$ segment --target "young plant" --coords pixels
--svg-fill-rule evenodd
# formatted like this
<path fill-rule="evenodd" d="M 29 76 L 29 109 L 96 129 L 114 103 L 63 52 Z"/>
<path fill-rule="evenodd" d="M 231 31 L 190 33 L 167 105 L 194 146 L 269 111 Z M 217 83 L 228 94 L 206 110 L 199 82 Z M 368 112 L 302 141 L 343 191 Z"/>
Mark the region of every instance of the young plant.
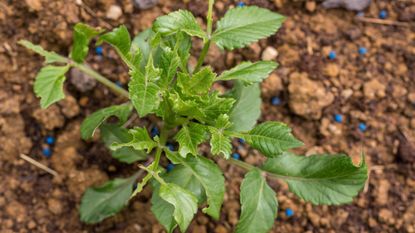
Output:
<path fill-rule="evenodd" d="M 300 156 L 286 151 L 304 144 L 293 136 L 289 127 L 279 122 L 256 123 L 260 115 L 260 84 L 278 65 L 273 61 L 244 62 L 218 75 L 208 66 L 203 66 L 205 57 L 212 42 L 223 49 L 243 48 L 251 43 L 274 34 L 282 24 L 284 17 L 271 11 L 253 6 L 230 9 L 216 24 L 216 30 L 212 33 L 212 14 L 213 0 L 209 0 L 206 32 L 202 29 L 190 11 L 180 10 L 158 18 L 150 29 L 141 33 L 132 41 L 125 25 L 106 33 L 101 30 L 79 23 L 74 27 L 74 44 L 69 58 L 47 51 L 27 41 L 19 41 L 22 45 L 45 57 L 47 65 L 40 70 L 34 84 L 34 91 L 41 100 L 41 107 L 45 108 L 64 98 L 63 85 L 67 71 L 73 67 L 86 73 L 130 101 L 102 109 L 88 116 L 81 125 L 82 139 L 90 139 L 98 128 L 106 145 L 111 149 L 113 158 L 130 164 L 142 160 L 147 160 L 147 165 L 138 165 L 147 174 L 141 179 L 139 171 L 128 178 L 114 179 L 98 187 L 88 189 L 83 196 L 80 208 L 80 219 L 87 223 L 96 223 L 118 212 L 147 185 L 151 184 L 153 190 L 152 203 L 152 212 L 169 233 L 177 227 L 184 233 L 199 207 L 208 215 L 218 221 L 225 191 L 225 178 L 214 160 L 223 159 L 248 171 L 240 188 L 241 215 L 235 231 L 259 233 L 269 231 L 273 225 L 278 206 L 276 195 L 267 183 L 266 178 L 277 178 L 287 182 L 291 191 L 304 200 L 316 204 L 341 204 L 351 202 L 362 188 L 367 178 L 367 168 L 363 159 L 359 166 L 355 166 L 347 155 L 340 154 L 332 155 L 325 154 L 306 156 Z M 97 73 L 84 63 L 89 43 L 94 38 L 98 38 L 98 43 L 107 43 L 113 46 L 127 66 L 131 77 L 128 86 L 128 92 Z M 230 158 L 233 137 L 243 140 L 267 157 L 265 163 L 258 167 Z M 129 129 L 123 126 L 134 110 L 141 119 L 152 114 L 161 119 L 162 125 L 160 134 L 150 136 L 146 128 L 135 126 Z M 195 68 L 189 67 L 188 62 L 193 37 L 203 40 L 204 45 Z M 233 89 L 223 94 L 211 89 L 214 82 L 234 81 Z M 166 171 L 159 165 L 162 155 L 176 165 L 171 171 Z M 211 156 L 203 156 L 198 149 L 199 145 L 209 141 Z M 165 144 L 174 140 L 178 143 L 178 150 L 174 151 Z M 116 124 L 106 122 L 107 118 L 116 116 L 119 120 Z"/>

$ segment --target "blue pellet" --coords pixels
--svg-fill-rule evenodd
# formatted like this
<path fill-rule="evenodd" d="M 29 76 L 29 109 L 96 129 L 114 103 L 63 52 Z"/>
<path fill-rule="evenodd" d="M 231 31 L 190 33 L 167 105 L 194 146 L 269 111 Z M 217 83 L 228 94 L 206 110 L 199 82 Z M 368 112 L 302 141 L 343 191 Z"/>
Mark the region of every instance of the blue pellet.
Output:
<path fill-rule="evenodd" d="M 334 121 L 338 123 L 342 123 L 343 121 L 343 115 L 339 114 L 335 114 L 334 117 Z"/>
<path fill-rule="evenodd" d="M 174 151 L 174 145 L 170 143 L 167 143 L 166 145 L 170 151 Z"/>
<path fill-rule="evenodd" d="M 123 85 L 120 81 L 116 81 L 115 84 L 119 87 L 123 87 Z"/>
<path fill-rule="evenodd" d="M 271 104 L 275 106 L 277 106 L 281 104 L 281 99 L 279 97 L 275 96 L 271 98 Z"/>
<path fill-rule="evenodd" d="M 332 60 L 336 59 L 336 52 L 334 51 L 330 51 L 328 57 L 331 61 Z"/>
<path fill-rule="evenodd" d="M 379 13 L 379 18 L 382 19 L 386 19 L 388 17 L 388 13 L 387 10 L 381 10 Z"/>
<path fill-rule="evenodd" d="M 364 55 L 367 54 L 367 48 L 363 47 L 359 47 L 358 51 L 360 55 Z"/>
<path fill-rule="evenodd" d="M 294 211 L 290 208 L 287 208 L 285 211 L 285 215 L 288 217 L 292 217 L 294 215 Z"/>
<path fill-rule="evenodd" d="M 240 144 L 244 144 L 245 142 L 246 141 L 242 138 L 239 138 L 238 141 Z"/>
<path fill-rule="evenodd" d="M 238 153 L 233 153 L 232 156 L 233 159 L 238 160 L 240 159 L 240 154 Z"/>
<path fill-rule="evenodd" d="M 174 164 L 170 163 L 169 163 L 166 168 L 167 172 L 169 172 L 173 170 L 174 166 Z"/>
<path fill-rule="evenodd" d="M 100 46 L 99 46 L 95 48 L 95 51 L 97 55 L 102 56 L 103 54 L 103 48 Z"/>
<path fill-rule="evenodd" d="M 244 7 L 246 4 L 244 2 L 240 2 L 236 5 L 239 7 Z"/>
<path fill-rule="evenodd" d="M 361 122 L 362 123 L 359 123 L 358 127 L 361 132 L 365 132 L 367 129 L 367 125 L 365 123 Z"/>
<path fill-rule="evenodd" d="M 45 143 L 49 145 L 53 145 L 55 142 L 55 138 L 54 137 L 49 135 L 49 137 L 48 135 L 45 139 Z"/>
<path fill-rule="evenodd" d="M 159 130 L 156 126 L 152 128 L 150 134 L 151 132 L 151 137 L 155 138 L 153 137 L 158 136 L 160 135 L 160 134 Z"/>
<path fill-rule="evenodd" d="M 50 148 L 47 147 L 42 149 L 42 153 L 44 156 L 49 158 L 52 154 L 52 152 Z"/>
<path fill-rule="evenodd" d="M 134 183 L 133 186 L 133 190 L 137 189 L 137 183 Z"/>

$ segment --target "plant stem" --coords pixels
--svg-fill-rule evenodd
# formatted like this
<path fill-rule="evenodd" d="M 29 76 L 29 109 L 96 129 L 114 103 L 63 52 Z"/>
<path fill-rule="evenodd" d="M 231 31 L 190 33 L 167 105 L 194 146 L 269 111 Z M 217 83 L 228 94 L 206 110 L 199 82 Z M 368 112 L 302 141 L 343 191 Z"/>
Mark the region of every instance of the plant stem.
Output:
<path fill-rule="evenodd" d="M 246 170 L 249 171 L 255 168 L 255 167 L 245 162 L 231 158 L 232 159 L 225 160 L 230 163 Z"/>
<path fill-rule="evenodd" d="M 99 82 L 103 84 L 109 88 L 115 93 L 127 98 L 129 98 L 129 92 L 124 89 L 118 86 L 108 79 L 95 71 L 87 65 L 73 62 L 74 63 L 70 63 L 72 66 L 76 68 L 95 79 Z"/>
<path fill-rule="evenodd" d="M 155 156 L 155 160 L 154 162 L 155 164 L 153 168 L 153 171 L 157 171 L 158 166 L 160 161 L 162 150 L 163 152 L 163 148 L 166 143 L 167 138 L 168 134 L 168 128 L 167 130 L 166 125 L 164 125 L 161 131 L 160 135 L 160 139 L 159 144 L 160 144 L 157 148 Z"/>
<path fill-rule="evenodd" d="M 203 63 L 209 49 L 211 43 L 212 25 L 213 15 L 212 17 L 213 12 L 213 8 L 214 0 L 209 0 L 209 3 L 207 17 L 207 38 L 204 44 L 203 48 L 199 57 L 198 60 L 197 64 L 193 72 L 194 73 L 198 72 L 200 69 Z"/>

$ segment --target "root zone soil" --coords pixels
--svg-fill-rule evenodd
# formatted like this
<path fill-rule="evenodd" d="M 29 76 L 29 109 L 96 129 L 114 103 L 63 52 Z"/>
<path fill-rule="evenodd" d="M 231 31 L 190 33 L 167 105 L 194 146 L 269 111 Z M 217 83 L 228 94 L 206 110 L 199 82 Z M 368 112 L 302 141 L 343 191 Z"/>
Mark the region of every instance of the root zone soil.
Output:
<path fill-rule="evenodd" d="M 371 172 L 367 187 L 352 204 L 343 206 L 314 206 L 306 204 L 288 192 L 285 184 L 277 182 L 271 183 L 278 192 L 280 207 L 272 232 L 415 232 L 415 157 L 413 147 L 415 135 L 415 33 L 414 18 L 415 4 L 408 1 L 374 1 L 364 13 L 365 17 L 378 18 L 380 10 L 388 10 L 388 20 L 406 23 L 408 26 L 393 26 L 361 22 L 355 19 L 356 13 L 343 10 L 324 10 L 319 5 L 314 9 L 311 3 L 257 0 L 244 3 L 269 8 L 289 17 L 280 31 L 270 39 L 261 41 L 245 49 L 230 53 L 213 48 L 207 61 L 218 71 L 231 67 L 244 59 L 257 60 L 265 56 L 271 56 L 272 48 L 277 50 L 280 66 L 263 85 L 262 120 L 280 120 L 292 126 L 295 134 L 312 149 L 301 153 L 324 152 L 345 152 L 357 160 L 362 150 L 366 153 Z M 20 1 L 4 1 L 0 3 L 0 142 L 0 232 L 163 232 L 162 228 L 151 215 L 149 199 L 151 190 L 148 188 L 119 214 L 96 225 L 88 226 L 79 221 L 78 208 L 81 195 L 87 186 L 99 184 L 111 177 L 127 175 L 137 168 L 116 162 L 97 139 L 87 142 L 80 140 L 79 127 L 81 120 L 96 109 L 122 101 L 98 84 L 92 90 L 82 91 L 69 82 L 66 86 L 67 100 L 44 111 L 40 109 L 32 90 L 33 79 L 41 64 L 41 59 L 16 45 L 17 40 L 25 38 L 57 52 L 67 55 L 71 41 L 71 26 L 80 21 L 108 29 L 125 23 L 131 31 L 137 33 L 150 26 L 153 19 L 162 14 L 180 8 L 187 8 L 203 21 L 206 3 L 200 0 L 187 2 L 162 0 L 156 7 L 142 11 L 135 9 L 131 2 L 126 0 L 85 1 L 80 6 L 73 2 L 34 0 Z M 232 232 L 239 215 L 239 187 L 243 172 L 237 168 L 220 164 L 224 168 L 228 187 L 220 220 L 216 221 L 198 214 L 188 232 Z M 93 47 L 87 62 L 106 76 L 126 86 L 128 79 L 127 69 L 119 64 L 115 52 L 104 46 L 103 57 L 96 56 Z M 58 172 L 59 176 L 55 177 L 18 158 L 23 152 Z M 235 150 L 249 163 L 260 163 L 258 153 L 235 143 Z M 49 159 L 43 156 L 42 151 L 46 146 L 43 138 L 52 134 L 57 140 L 51 147 L 53 154 Z M 216 1 L 215 16 L 222 16 L 228 8 L 238 3 L 230 1 Z M 122 8 L 123 15 L 116 20 L 107 19 L 107 12 L 114 3 Z M 277 96 L 280 100 L 278 105 L 271 105 L 271 98 Z M 334 114 L 342 114 L 342 122 L 335 122 Z M 332 60 L 328 58 L 332 50 L 337 56 Z M 288 208 L 295 213 L 287 217 Z M 358 53 L 365 47 L 366 53 Z M 143 122 L 151 126 L 153 122 Z"/>

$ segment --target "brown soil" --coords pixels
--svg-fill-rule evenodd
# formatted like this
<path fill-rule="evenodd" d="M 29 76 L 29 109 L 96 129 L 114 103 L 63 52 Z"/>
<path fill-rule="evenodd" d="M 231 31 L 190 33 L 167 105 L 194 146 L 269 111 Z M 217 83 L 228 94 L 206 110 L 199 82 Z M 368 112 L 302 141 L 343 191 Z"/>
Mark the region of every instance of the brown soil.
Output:
<path fill-rule="evenodd" d="M 391 26 L 354 21 L 356 13 L 343 10 L 324 10 L 318 5 L 314 10 L 314 2 L 251 0 L 246 4 L 267 7 L 289 17 L 278 34 L 244 49 L 230 53 L 222 53 L 214 47 L 208 60 L 218 72 L 245 59 L 256 60 L 274 55 L 261 53 L 277 48 L 280 67 L 263 85 L 263 120 L 280 120 L 292 126 L 296 135 L 307 144 L 302 153 L 323 152 L 346 152 L 357 160 L 362 149 L 366 154 L 366 159 L 371 168 L 370 179 L 366 188 L 352 204 L 343 206 L 314 206 L 305 203 L 287 191 L 287 186 L 281 182 L 270 181 L 278 194 L 280 213 L 271 232 L 415 232 L 415 157 L 413 148 L 415 132 L 415 32 L 414 19 L 415 3 L 411 1 L 373 1 L 365 16 L 376 18 L 380 9 L 388 9 L 390 20 L 406 21 L 409 26 Z M 77 1 L 27 0 L 23 1 L 1 0 L 0 5 L 0 140 L 0 232 L 163 232 L 162 228 L 151 214 L 149 200 L 151 192 L 149 188 L 119 214 L 96 225 L 88 226 L 79 221 L 78 210 L 81 195 L 87 186 L 101 183 L 111 177 L 127 175 L 136 168 L 117 163 L 98 140 L 83 142 L 79 136 L 79 124 L 84 117 L 99 108 L 122 101 L 100 85 L 89 91 L 81 92 L 68 81 L 65 87 L 69 99 L 46 110 L 39 110 L 39 103 L 32 91 L 33 80 L 42 63 L 41 59 L 16 44 L 19 39 L 25 38 L 62 54 L 68 54 L 71 43 L 71 27 L 79 21 L 106 28 L 125 23 L 131 31 L 137 33 L 149 26 L 155 17 L 179 8 L 188 8 L 203 21 L 207 2 L 200 0 L 181 2 L 162 0 L 156 7 L 143 11 L 135 10 L 130 0 L 84 0 L 84 5 L 76 5 Z M 188 232 L 207 232 L 224 233 L 233 231 L 239 214 L 239 187 L 244 172 L 220 162 L 225 171 L 227 190 L 221 218 L 215 221 L 199 213 Z M 99 59 L 92 50 L 87 62 L 107 77 L 125 84 L 129 78 L 125 66 L 121 65 L 115 53 L 104 45 L 104 59 Z M 57 171 L 61 176 L 55 177 L 18 158 L 20 153 L 26 154 Z M 51 159 L 45 158 L 41 152 L 45 135 L 54 135 L 57 139 Z M 239 150 L 244 160 L 253 163 L 260 163 L 259 154 L 241 146 Z M 116 20 L 106 19 L 107 11 L 114 4 L 121 6 L 124 14 Z M 216 17 L 222 16 L 234 1 L 222 0 L 215 4 Z M 270 105 L 270 98 L 275 95 L 281 97 L 282 103 L 279 107 Z M 344 123 L 335 123 L 332 116 L 337 113 L 343 114 Z M 333 61 L 326 59 L 330 50 L 336 50 L 337 58 Z M 358 55 L 358 46 L 364 46 L 369 50 L 365 56 Z M 296 214 L 288 219 L 283 212 L 290 207 Z M 361 133 L 357 127 L 360 122 L 366 122 L 367 130 Z"/>

